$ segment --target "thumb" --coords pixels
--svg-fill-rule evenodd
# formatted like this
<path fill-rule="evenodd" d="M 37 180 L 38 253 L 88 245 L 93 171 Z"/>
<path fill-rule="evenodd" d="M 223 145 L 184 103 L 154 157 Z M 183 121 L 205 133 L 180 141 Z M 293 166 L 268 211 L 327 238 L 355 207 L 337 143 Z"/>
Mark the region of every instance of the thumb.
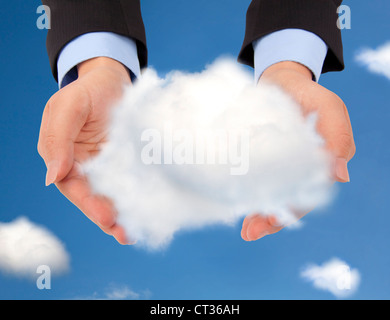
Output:
<path fill-rule="evenodd" d="M 338 112 L 331 120 L 332 125 L 329 125 L 329 129 L 327 133 L 327 138 L 328 149 L 333 153 L 334 157 L 333 165 L 334 165 L 333 171 L 336 180 L 340 182 L 349 182 L 350 178 L 348 170 L 348 163 L 352 158 L 356 152 L 356 148 L 351 125 L 347 110 L 344 104 L 339 108 Z"/>
<path fill-rule="evenodd" d="M 88 103 L 83 102 L 83 99 L 78 99 L 69 92 L 55 96 L 48 102 L 43 115 L 39 140 L 38 145 L 38 150 L 45 162 L 47 168 L 46 179 L 46 186 L 64 179 L 70 171 L 73 165 L 74 159 L 74 143 L 88 116 Z"/>
<path fill-rule="evenodd" d="M 56 182 L 60 181 L 65 178 L 70 171 L 72 167 L 73 163 L 73 143 L 70 141 L 62 141 L 58 139 L 54 138 L 48 147 L 45 159 L 44 158 L 47 168 L 47 170 L 45 182 L 46 186 Z"/>
<path fill-rule="evenodd" d="M 346 157 L 336 157 L 334 160 L 334 174 L 337 181 L 342 182 L 349 182 L 350 180 L 350 178 L 348 168 L 348 159 L 347 161 Z"/>

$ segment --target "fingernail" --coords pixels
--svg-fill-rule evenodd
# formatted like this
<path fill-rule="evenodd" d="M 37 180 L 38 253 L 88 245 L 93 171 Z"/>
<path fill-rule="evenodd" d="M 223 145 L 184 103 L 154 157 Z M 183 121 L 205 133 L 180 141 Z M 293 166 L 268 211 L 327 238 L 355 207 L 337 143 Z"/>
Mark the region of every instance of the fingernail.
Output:
<path fill-rule="evenodd" d="M 45 182 L 46 186 L 48 186 L 54 182 L 55 182 L 56 178 L 57 178 L 58 170 L 59 165 L 57 160 L 52 160 L 54 161 L 49 162 L 47 166 L 46 180 Z"/>
<path fill-rule="evenodd" d="M 336 175 L 339 180 L 343 182 L 349 182 L 350 180 L 347 164 L 347 162 L 345 159 L 341 158 L 337 158 L 336 161 Z"/>

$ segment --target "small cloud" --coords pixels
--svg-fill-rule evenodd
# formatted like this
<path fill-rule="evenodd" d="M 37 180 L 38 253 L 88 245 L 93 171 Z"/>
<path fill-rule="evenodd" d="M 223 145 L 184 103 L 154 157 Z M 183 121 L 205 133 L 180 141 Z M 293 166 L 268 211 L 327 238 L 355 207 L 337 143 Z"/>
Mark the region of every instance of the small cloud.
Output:
<path fill-rule="evenodd" d="M 318 289 L 328 291 L 338 298 L 345 298 L 355 293 L 360 283 L 361 277 L 357 269 L 351 269 L 349 265 L 337 258 L 333 258 L 320 266 L 313 264 L 306 266 L 300 275 L 304 279 L 312 282 L 313 286 Z"/>
<path fill-rule="evenodd" d="M 90 296 L 84 297 L 76 297 L 75 300 L 142 300 L 149 299 L 152 293 L 148 290 L 146 290 L 139 292 L 134 291 L 126 285 L 117 286 L 119 285 L 110 285 L 108 289 L 107 288 L 103 294 L 95 292 Z"/>
<path fill-rule="evenodd" d="M 136 300 L 140 299 L 140 293 L 138 293 L 132 290 L 126 286 L 121 286 L 123 287 L 114 287 L 110 289 L 110 290 L 106 292 L 106 298 L 110 300 Z"/>
<path fill-rule="evenodd" d="M 389 42 L 375 49 L 366 48 L 361 50 L 355 57 L 356 61 L 367 67 L 370 72 L 377 74 L 382 75 L 390 79 L 390 42 Z"/>
<path fill-rule="evenodd" d="M 0 223 L 0 271 L 3 271 L 4 273 L 33 279 L 37 277 L 37 267 L 43 265 L 49 266 L 52 275 L 59 275 L 68 271 L 70 258 L 63 244 L 54 234 L 44 227 L 33 223 L 25 217 L 21 217 L 9 223 Z"/>

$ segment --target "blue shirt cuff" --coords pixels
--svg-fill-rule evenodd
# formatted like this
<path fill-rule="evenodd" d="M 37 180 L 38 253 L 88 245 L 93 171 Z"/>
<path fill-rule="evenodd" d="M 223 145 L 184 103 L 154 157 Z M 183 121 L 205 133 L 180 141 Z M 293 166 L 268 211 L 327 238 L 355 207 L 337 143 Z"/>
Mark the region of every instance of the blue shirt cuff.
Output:
<path fill-rule="evenodd" d="M 299 29 L 284 29 L 267 35 L 253 42 L 254 54 L 255 78 L 256 83 L 267 68 L 276 63 L 284 61 L 292 61 L 300 63 L 310 69 L 314 76 L 314 80 L 318 82 L 321 74 L 323 65 L 328 49 L 326 43 L 318 36 L 308 31 Z"/>
<path fill-rule="evenodd" d="M 77 65 L 82 62 L 97 57 L 108 57 L 119 61 L 129 69 L 132 76 L 139 77 L 140 73 L 140 66 L 138 58 L 136 42 L 133 39 L 109 32 L 93 32 L 79 36 L 67 44 L 60 53 L 57 63 L 58 73 L 58 82 L 60 89 L 78 78 Z"/>

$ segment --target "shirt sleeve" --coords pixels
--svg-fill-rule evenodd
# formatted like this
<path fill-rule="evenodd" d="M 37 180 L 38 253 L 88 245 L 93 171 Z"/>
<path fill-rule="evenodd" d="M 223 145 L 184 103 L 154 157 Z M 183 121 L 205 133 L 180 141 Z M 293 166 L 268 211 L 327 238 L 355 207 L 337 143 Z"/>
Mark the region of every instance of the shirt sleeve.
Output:
<path fill-rule="evenodd" d="M 254 56 L 255 80 L 257 83 L 262 74 L 267 68 L 276 63 L 284 61 L 292 61 L 297 62 L 307 67 L 312 72 L 314 80 L 318 82 L 321 74 L 325 58 L 327 54 L 328 47 L 324 41 L 315 34 L 305 30 L 297 29 L 283 29 L 285 30 L 276 31 L 258 39 L 253 42 Z"/>
<path fill-rule="evenodd" d="M 131 38 L 110 32 L 90 32 L 77 37 L 67 44 L 60 52 L 57 62 L 59 88 L 62 88 L 78 78 L 77 65 L 82 62 L 97 57 L 108 57 L 116 60 L 120 62 L 129 69 L 132 78 L 140 76 L 140 65 L 137 52 L 137 46 L 135 41 Z"/>

